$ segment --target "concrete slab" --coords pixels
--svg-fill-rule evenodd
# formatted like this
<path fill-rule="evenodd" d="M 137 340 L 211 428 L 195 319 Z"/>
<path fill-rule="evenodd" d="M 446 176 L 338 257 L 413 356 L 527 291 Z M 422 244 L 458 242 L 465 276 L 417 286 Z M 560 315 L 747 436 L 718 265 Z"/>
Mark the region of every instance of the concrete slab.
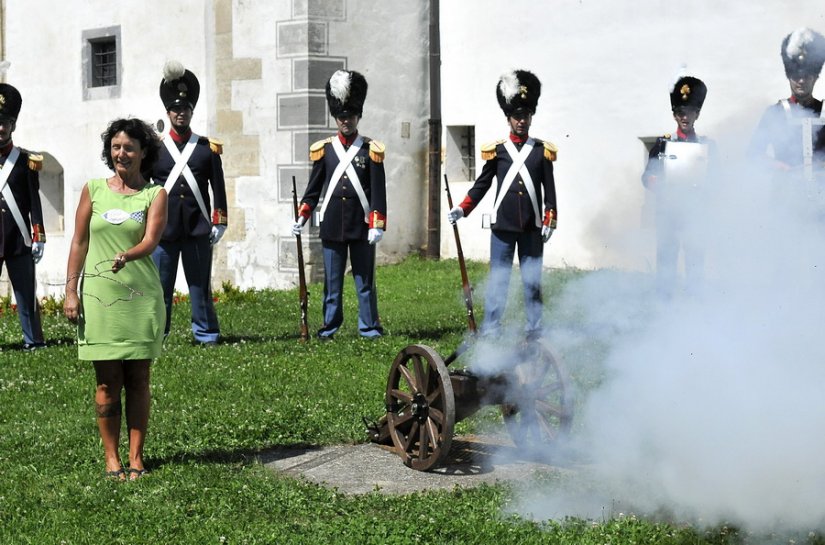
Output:
<path fill-rule="evenodd" d="M 376 491 L 387 494 L 407 494 L 425 490 L 471 487 L 484 483 L 528 479 L 537 472 L 569 471 L 567 469 L 552 465 L 546 461 L 531 459 L 510 444 L 494 437 L 455 436 L 445 465 L 430 472 L 416 471 L 405 466 L 398 455 L 390 448 L 374 444 L 343 445 L 302 449 L 292 448 L 275 449 L 259 455 L 259 461 L 269 468 L 283 474 L 302 477 L 311 482 L 336 489 L 345 494 L 362 494 Z"/>

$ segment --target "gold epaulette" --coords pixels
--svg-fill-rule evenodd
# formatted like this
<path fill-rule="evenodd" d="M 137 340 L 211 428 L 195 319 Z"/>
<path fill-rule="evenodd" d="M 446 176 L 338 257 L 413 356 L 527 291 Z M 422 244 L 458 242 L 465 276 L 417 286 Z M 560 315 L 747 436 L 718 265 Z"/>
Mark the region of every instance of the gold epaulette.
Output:
<path fill-rule="evenodd" d="M 315 162 L 323 158 L 325 153 L 325 144 L 332 142 L 333 137 L 328 137 L 328 138 L 314 142 L 310 147 L 310 151 L 309 155 L 311 161 Z"/>
<path fill-rule="evenodd" d="M 212 152 L 219 155 L 222 154 L 223 146 L 223 142 L 217 138 L 208 137 L 209 147 Z"/>
<path fill-rule="evenodd" d="M 384 161 L 385 149 L 385 145 L 381 142 L 375 140 L 371 140 L 369 144 L 369 155 L 371 160 L 376 163 L 381 163 Z"/>
<path fill-rule="evenodd" d="M 488 161 L 496 157 L 496 149 L 498 145 L 502 144 L 506 141 L 502 139 L 494 142 L 489 143 L 481 145 L 481 157 L 483 161 Z"/>
<path fill-rule="evenodd" d="M 547 141 L 543 141 L 544 149 L 544 158 L 550 161 L 554 161 L 557 159 L 557 155 L 558 149 L 556 145 L 551 142 Z"/>
<path fill-rule="evenodd" d="M 668 140 L 670 140 L 672 136 L 670 133 L 667 133 L 663 135 L 663 139 Z"/>
<path fill-rule="evenodd" d="M 31 170 L 36 171 L 40 171 L 42 168 L 44 158 L 41 154 L 29 153 L 28 158 L 28 166 Z"/>

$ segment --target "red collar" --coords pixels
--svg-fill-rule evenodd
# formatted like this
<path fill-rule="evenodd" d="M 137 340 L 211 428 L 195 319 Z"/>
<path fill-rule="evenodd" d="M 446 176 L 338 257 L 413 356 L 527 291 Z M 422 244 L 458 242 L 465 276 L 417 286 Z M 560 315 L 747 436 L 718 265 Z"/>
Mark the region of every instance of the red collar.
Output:
<path fill-rule="evenodd" d="M 5 157 L 9 155 L 11 151 L 14 146 L 12 141 L 10 139 L 7 145 L 0 147 L 0 156 L 1 156 Z"/>
<path fill-rule="evenodd" d="M 191 136 L 192 132 L 190 127 L 184 134 L 180 134 L 173 128 L 169 133 L 171 137 L 176 144 L 182 144 L 187 142 Z"/>
<path fill-rule="evenodd" d="M 509 136 L 510 139 L 513 143 L 518 144 L 523 144 L 528 140 L 529 136 L 527 136 L 521 137 L 511 132 Z"/>
<path fill-rule="evenodd" d="M 803 108 L 814 109 L 818 99 L 811 97 L 811 102 L 807 105 L 800 103 L 797 98 L 793 95 L 791 95 L 788 100 L 789 103 L 797 105 Z"/>
<path fill-rule="evenodd" d="M 339 140 L 343 145 L 348 146 L 352 145 L 352 144 L 358 135 L 357 131 L 348 137 L 344 135 L 339 131 L 337 135 Z"/>
<path fill-rule="evenodd" d="M 679 140 L 694 142 L 698 141 L 698 137 L 694 129 L 693 133 L 688 134 L 684 132 L 679 128 L 677 127 L 676 135 Z"/>

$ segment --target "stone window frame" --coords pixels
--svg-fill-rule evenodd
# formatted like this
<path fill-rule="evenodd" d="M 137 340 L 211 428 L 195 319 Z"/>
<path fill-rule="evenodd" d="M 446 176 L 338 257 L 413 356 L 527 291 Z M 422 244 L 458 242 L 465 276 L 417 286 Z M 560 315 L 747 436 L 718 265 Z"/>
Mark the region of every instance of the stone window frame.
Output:
<path fill-rule="evenodd" d="M 122 52 L 121 25 L 83 30 L 82 35 L 82 93 L 84 101 L 106 99 L 120 98 L 121 94 L 123 68 L 122 63 Z M 102 41 L 113 41 L 115 46 L 116 66 L 116 81 L 115 85 L 99 86 L 94 86 L 94 75 L 93 44 Z"/>

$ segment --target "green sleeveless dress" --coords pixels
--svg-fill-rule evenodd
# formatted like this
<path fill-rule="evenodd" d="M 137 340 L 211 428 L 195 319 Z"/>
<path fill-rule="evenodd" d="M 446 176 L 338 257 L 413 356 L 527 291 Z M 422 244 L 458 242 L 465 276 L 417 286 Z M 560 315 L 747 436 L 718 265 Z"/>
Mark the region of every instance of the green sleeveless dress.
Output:
<path fill-rule="evenodd" d="M 136 194 L 125 195 L 110 190 L 105 179 L 96 179 L 87 182 L 92 205 L 87 256 L 85 262 L 80 295 L 82 307 L 78 328 L 78 359 L 91 361 L 153 359 L 161 354 L 165 321 L 165 310 L 159 273 L 150 255 L 135 261 L 129 261 L 116 275 L 110 271 L 116 253 L 126 251 L 143 239 L 150 205 L 162 189 L 160 185 L 148 184 Z"/>

